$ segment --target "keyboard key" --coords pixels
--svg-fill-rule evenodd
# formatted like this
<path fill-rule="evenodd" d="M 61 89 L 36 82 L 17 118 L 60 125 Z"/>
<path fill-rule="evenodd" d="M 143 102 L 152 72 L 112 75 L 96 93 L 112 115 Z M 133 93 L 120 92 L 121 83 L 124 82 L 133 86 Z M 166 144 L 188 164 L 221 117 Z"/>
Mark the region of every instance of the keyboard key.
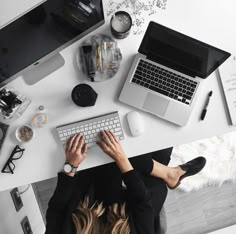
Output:
<path fill-rule="evenodd" d="M 187 95 L 184 94 L 183 97 L 188 100 L 191 100 L 191 97 Z"/>
<path fill-rule="evenodd" d="M 149 88 L 154 91 L 162 94 L 167 96 L 168 94 L 168 92 L 164 90 L 158 88 L 154 86 L 150 86 Z"/>
<path fill-rule="evenodd" d="M 121 130 L 120 132 L 115 132 L 114 135 L 116 136 L 120 136 L 122 134 Z"/>

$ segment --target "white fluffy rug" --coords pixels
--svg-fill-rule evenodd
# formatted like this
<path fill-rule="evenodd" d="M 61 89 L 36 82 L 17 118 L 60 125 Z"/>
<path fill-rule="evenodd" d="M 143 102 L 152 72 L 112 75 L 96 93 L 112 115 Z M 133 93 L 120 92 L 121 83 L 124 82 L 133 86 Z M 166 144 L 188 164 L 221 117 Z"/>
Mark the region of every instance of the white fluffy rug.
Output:
<path fill-rule="evenodd" d="M 188 192 L 188 191 L 197 190 L 203 187 L 211 185 L 218 185 L 220 186 L 223 182 L 236 180 L 236 132 L 231 132 L 218 137 L 214 137 L 179 146 L 174 148 L 171 158 L 170 166 L 182 164 L 198 156 L 204 156 L 207 160 L 205 168 L 198 174 L 194 176 L 186 178 L 181 182 L 179 189 Z"/>

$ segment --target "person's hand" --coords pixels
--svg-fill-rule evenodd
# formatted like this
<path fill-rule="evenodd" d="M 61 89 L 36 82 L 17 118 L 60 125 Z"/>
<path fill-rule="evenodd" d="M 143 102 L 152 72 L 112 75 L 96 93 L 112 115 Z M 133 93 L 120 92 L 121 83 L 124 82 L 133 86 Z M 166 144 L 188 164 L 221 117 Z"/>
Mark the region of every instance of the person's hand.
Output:
<path fill-rule="evenodd" d="M 123 158 L 126 158 L 126 156 L 123 150 L 121 145 L 116 137 L 112 132 L 104 130 L 100 132 L 100 141 L 97 142 L 97 145 L 108 155 L 116 161 Z"/>
<path fill-rule="evenodd" d="M 103 151 L 105 153 L 115 160 L 115 161 L 120 169 L 123 173 L 133 169 L 127 157 L 124 152 L 122 147 L 119 141 L 114 134 L 110 131 L 107 131 L 105 130 L 100 132 L 100 141 L 97 142 L 97 144 Z"/>
<path fill-rule="evenodd" d="M 84 140 L 84 135 L 83 137 L 81 133 L 79 133 L 70 138 L 67 143 L 66 150 L 66 159 L 68 163 L 74 167 L 78 167 L 81 162 L 83 161 L 86 156 L 87 150 L 87 145 Z"/>

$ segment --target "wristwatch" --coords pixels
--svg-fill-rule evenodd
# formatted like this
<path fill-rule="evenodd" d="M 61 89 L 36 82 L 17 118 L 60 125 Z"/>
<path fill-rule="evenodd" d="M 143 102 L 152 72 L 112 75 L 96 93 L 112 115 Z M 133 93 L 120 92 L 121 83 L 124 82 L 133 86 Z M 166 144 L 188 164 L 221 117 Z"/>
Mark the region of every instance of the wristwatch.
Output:
<path fill-rule="evenodd" d="M 73 167 L 75 166 L 71 165 L 67 162 L 64 164 L 64 168 L 63 169 L 65 173 L 75 173 L 78 167 Z"/>

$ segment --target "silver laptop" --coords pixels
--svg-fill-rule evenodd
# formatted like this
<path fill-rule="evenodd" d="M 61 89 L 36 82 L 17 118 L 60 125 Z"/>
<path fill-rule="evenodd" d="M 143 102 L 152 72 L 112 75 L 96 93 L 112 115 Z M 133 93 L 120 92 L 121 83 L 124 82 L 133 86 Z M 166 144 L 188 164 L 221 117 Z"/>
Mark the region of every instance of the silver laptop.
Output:
<path fill-rule="evenodd" d="M 154 22 L 150 22 L 138 51 L 139 52 L 135 57 L 132 65 L 119 98 L 120 101 L 140 109 L 151 113 L 176 124 L 182 126 L 186 125 L 199 95 L 199 91 L 202 84 L 202 79 L 206 78 L 231 55 L 229 53 L 197 40 L 170 29 Z"/>

